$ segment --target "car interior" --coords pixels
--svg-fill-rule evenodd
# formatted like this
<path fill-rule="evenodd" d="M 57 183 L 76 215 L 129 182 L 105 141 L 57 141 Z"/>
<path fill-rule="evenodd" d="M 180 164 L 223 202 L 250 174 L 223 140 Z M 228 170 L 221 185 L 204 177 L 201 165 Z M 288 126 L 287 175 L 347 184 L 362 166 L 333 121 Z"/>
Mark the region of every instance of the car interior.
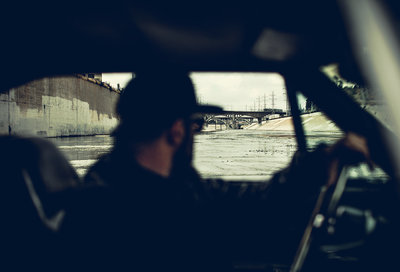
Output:
<path fill-rule="evenodd" d="M 235 271 L 354 271 L 397 270 L 400 266 L 396 261 L 399 238 L 399 201 L 398 132 L 395 126 L 389 127 L 363 108 L 353 97 L 342 91 L 322 70 L 334 64 L 340 76 L 348 81 L 379 91 L 395 88 L 377 72 L 372 77 L 370 72 L 388 69 L 380 56 L 381 52 L 373 51 L 375 38 L 369 38 L 365 20 L 383 22 L 378 11 L 383 10 L 387 21 L 394 30 L 394 37 L 382 30 L 383 37 L 398 44 L 399 6 L 396 1 L 288 1 L 249 2 L 213 1 L 189 2 L 117 1 L 104 3 L 96 1 L 52 3 L 9 3 L 0 18 L 3 43 L 1 62 L 3 66 L 0 90 L 4 91 L 40 78 L 87 72 L 127 72 L 161 70 L 176 66 L 189 72 L 277 72 L 284 78 L 290 103 L 298 150 L 308 150 L 312 147 L 303 126 L 298 104 L 298 93 L 309 99 L 344 132 L 354 132 L 366 137 L 373 161 L 385 175 L 357 177 L 350 175 L 351 167 L 343 167 L 336 185 L 332 188 L 322 188 L 295 254 L 290 260 L 274 262 L 257 247 L 235 265 Z M 57 249 L 62 239 L 58 233 L 68 202 L 75 197 L 70 191 L 82 182 L 66 158 L 56 147 L 44 138 L 15 135 L 1 135 L 0 140 L 2 155 L 0 160 L 2 186 L 0 202 L 2 206 L 2 246 L 7 252 L 4 263 L 31 264 L 58 260 Z M 399 63 L 397 50 L 391 59 Z"/>

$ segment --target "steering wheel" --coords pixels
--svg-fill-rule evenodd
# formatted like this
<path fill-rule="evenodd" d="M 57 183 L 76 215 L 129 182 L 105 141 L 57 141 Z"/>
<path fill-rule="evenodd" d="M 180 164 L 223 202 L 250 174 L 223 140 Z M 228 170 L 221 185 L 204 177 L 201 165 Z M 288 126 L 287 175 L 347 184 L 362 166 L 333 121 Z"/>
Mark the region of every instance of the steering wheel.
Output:
<path fill-rule="evenodd" d="M 335 215 L 338 204 L 342 196 L 346 186 L 348 178 L 348 169 L 346 166 L 342 166 L 339 170 L 338 180 L 335 184 L 328 187 L 327 185 L 323 186 L 321 190 L 315 206 L 302 238 L 291 267 L 290 272 L 297 272 L 301 271 L 312 245 L 312 242 L 315 237 L 315 233 L 320 230 L 324 226 L 329 225 L 330 221 L 334 220 Z M 329 226 L 328 231 L 329 233 Z"/>

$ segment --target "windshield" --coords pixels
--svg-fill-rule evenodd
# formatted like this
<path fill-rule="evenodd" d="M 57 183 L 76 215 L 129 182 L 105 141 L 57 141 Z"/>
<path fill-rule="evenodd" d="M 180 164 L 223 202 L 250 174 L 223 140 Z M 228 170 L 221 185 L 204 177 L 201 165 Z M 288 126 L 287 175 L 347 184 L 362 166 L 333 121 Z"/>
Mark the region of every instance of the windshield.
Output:
<path fill-rule="evenodd" d="M 281 75 L 274 73 L 190 73 L 195 86 L 198 103 L 221 106 L 225 112 L 220 114 L 203 114 L 205 122 L 202 131 L 196 135 L 194 141 L 194 165 L 204 178 L 222 178 L 232 180 L 268 180 L 273 174 L 288 164 L 297 148 L 296 137 L 293 125 L 290 106 L 287 99 L 285 81 Z M 110 151 L 113 146 L 113 140 L 110 134 L 118 122 L 114 112 L 115 104 L 121 92 L 134 74 L 130 73 L 120 73 L 106 74 L 82 74 L 40 79 L 1 94 L 3 104 L 7 105 L 7 115 L 3 115 L 0 125 L 4 133 L 24 135 L 37 135 L 46 137 L 53 141 L 67 157 L 80 176 L 84 176 L 87 170 L 102 155 Z M 322 142 L 332 144 L 343 136 L 343 132 L 319 110 L 313 102 L 299 94 L 298 99 L 300 112 L 308 147 L 312 149 Z M 343 90 L 353 96 L 363 108 L 369 110 L 384 122 L 390 119 L 384 113 L 385 107 L 365 89 L 357 89 L 353 86 L 336 81 L 343 86 Z M 151 122 L 138 116 L 138 130 L 144 122 Z M 32 96 L 32 89 L 37 97 L 41 96 L 40 100 Z"/>

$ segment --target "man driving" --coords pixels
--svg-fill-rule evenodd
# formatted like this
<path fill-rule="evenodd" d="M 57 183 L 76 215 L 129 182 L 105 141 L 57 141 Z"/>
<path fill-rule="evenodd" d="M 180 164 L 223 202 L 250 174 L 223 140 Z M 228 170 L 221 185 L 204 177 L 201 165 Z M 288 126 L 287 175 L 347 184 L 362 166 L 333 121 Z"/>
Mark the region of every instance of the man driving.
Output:
<path fill-rule="evenodd" d="M 253 257 L 256 252 L 268 254 L 272 258 L 285 256 L 283 262 L 292 258 L 321 186 L 334 184 L 341 165 L 370 159 L 365 139 L 352 132 L 332 146 L 321 145 L 312 152 L 295 154 L 290 165 L 265 182 L 235 182 L 202 179 L 192 165 L 193 145 L 194 134 L 201 130 L 201 113 L 222 111 L 219 107 L 197 105 L 193 84 L 186 73 L 174 71 L 137 73 L 121 95 L 117 107 L 120 123 L 114 133 L 114 148 L 91 167 L 86 176 L 82 198 L 66 220 L 66 230 L 73 234 L 86 259 L 86 264 L 124 268 L 128 266 L 142 270 L 158 270 L 163 269 L 207 271 L 214 270 L 230 270 L 235 259 L 247 254 Z"/>

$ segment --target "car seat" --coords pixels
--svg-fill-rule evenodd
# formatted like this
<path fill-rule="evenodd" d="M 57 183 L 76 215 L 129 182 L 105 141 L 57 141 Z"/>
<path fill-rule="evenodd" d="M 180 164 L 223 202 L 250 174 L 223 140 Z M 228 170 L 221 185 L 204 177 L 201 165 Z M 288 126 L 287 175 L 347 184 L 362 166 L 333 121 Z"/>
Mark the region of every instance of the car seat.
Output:
<path fill-rule="evenodd" d="M 43 138 L 10 136 L 0 136 L 0 148 L 2 156 L 0 156 L 0 200 L 2 221 L 0 225 L 1 235 L 2 258 L 1 265 L 11 266 L 15 270 L 22 268 L 55 268 L 54 263 L 63 254 L 58 231 L 62 223 L 68 203 L 73 200 L 72 191 L 80 183 L 79 178 L 75 171 L 58 149 L 49 141 Z"/>

